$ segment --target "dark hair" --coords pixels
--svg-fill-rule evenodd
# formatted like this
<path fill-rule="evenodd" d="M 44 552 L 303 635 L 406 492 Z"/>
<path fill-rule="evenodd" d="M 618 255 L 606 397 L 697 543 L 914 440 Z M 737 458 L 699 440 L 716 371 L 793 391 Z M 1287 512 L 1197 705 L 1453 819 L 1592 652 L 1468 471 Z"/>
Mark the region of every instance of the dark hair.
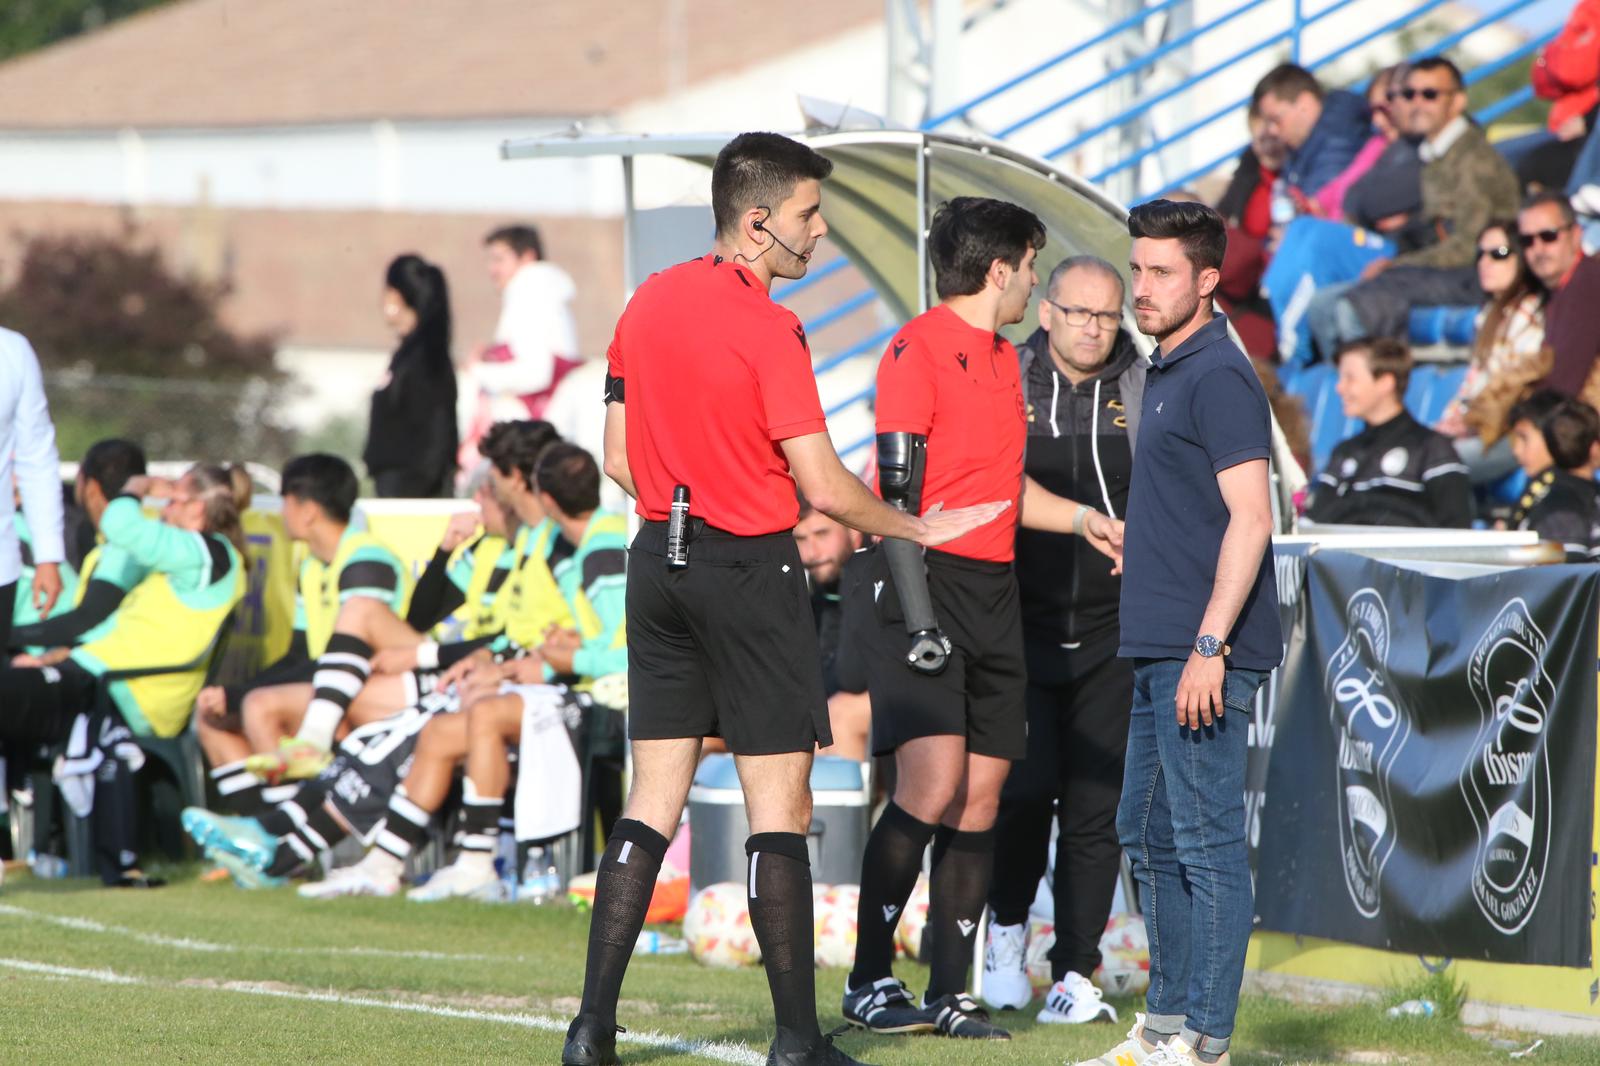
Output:
<path fill-rule="evenodd" d="M 1460 70 L 1454 62 L 1444 56 L 1429 56 L 1417 60 L 1411 63 L 1405 73 L 1407 78 L 1412 73 L 1423 73 L 1440 70 L 1446 70 L 1450 75 L 1457 91 L 1463 88 L 1463 78 Z"/>
<path fill-rule="evenodd" d="M 584 448 L 568 442 L 557 442 L 544 449 L 537 463 L 537 490 L 551 496 L 561 513 L 569 517 L 577 517 L 596 510 L 599 506 L 600 472 L 594 457 Z"/>
<path fill-rule="evenodd" d="M 1526 397 L 1511 407 L 1507 421 L 1507 426 L 1513 426 L 1519 422 L 1526 421 L 1542 431 L 1544 424 L 1548 417 L 1566 401 L 1567 396 L 1553 389 L 1545 388 Z"/>
<path fill-rule="evenodd" d="M 340 457 L 325 453 L 312 453 L 291 459 L 282 471 L 280 495 L 316 503 L 336 523 L 348 525 L 359 493 L 359 479 L 350 464 Z"/>
<path fill-rule="evenodd" d="M 445 277 L 440 268 L 416 255 L 408 253 L 397 257 L 390 263 L 385 276 L 385 284 L 394 290 L 417 316 L 417 325 L 405 340 L 417 342 L 426 356 L 428 370 L 443 373 L 451 368 L 450 352 L 452 328 L 449 295 Z"/>
<path fill-rule="evenodd" d="M 1111 263 L 1098 256 L 1085 254 L 1070 256 L 1062 260 L 1054 267 L 1049 276 L 1045 291 L 1047 295 L 1053 295 L 1066 274 L 1074 270 L 1085 270 L 1097 272 L 1117 283 L 1119 291 L 1125 295 L 1126 287 L 1123 277 Z"/>
<path fill-rule="evenodd" d="M 1019 268 L 1029 248 L 1040 251 L 1046 243 L 1046 232 L 1040 219 L 1030 211 L 1015 204 L 995 199 L 963 196 L 938 205 L 931 221 L 927 245 L 935 274 L 935 288 L 940 299 L 977 293 L 983 290 L 990 267 L 997 258 L 1014 268 Z"/>
<path fill-rule="evenodd" d="M 540 456 L 547 448 L 561 440 L 560 435 L 549 422 L 541 420 L 521 420 L 495 423 L 485 434 L 479 444 L 479 453 L 489 459 L 502 475 L 508 476 L 519 471 L 530 488 L 538 484 L 535 474 Z"/>
<path fill-rule="evenodd" d="M 1396 395 L 1403 402 L 1413 364 L 1413 358 L 1408 345 L 1396 339 L 1387 337 L 1370 337 L 1353 340 L 1340 345 L 1334 356 L 1334 366 L 1338 366 L 1345 356 L 1361 352 L 1366 358 L 1369 371 L 1374 378 L 1389 374 L 1394 378 Z"/>
<path fill-rule="evenodd" d="M 1506 245 L 1512 250 L 1516 268 L 1515 279 L 1505 292 L 1491 298 L 1482 323 L 1474 338 L 1471 360 L 1481 368 L 1486 367 L 1491 351 L 1504 340 L 1503 333 L 1511 317 L 1511 313 L 1529 294 L 1541 291 L 1540 283 L 1533 275 L 1524 256 L 1519 228 L 1513 219 L 1493 218 L 1481 228 L 1476 237 L 1479 242 L 1490 231 L 1499 230 L 1506 234 Z"/>
<path fill-rule="evenodd" d="M 146 455 L 138 444 L 122 439 L 105 439 L 92 444 L 79 462 L 79 470 L 83 477 L 97 484 L 108 499 L 120 494 L 129 478 L 146 473 Z"/>
<path fill-rule="evenodd" d="M 499 227 L 490 232 L 484 240 L 484 244 L 504 243 L 519 257 L 532 253 L 537 259 L 544 259 L 541 236 L 535 226 L 523 224 L 512 224 Z"/>
<path fill-rule="evenodd" d="M 825 180 L 833 171 L 833 163 L 810 147 L 780 134 L 765 132 L 748 132 L 736 137 L 720 150 L 713 166 L 711 190 L 715 229 L 720 236 L 735 237 L 743 213 L 755 207 L 764 207 L 773 213 L 793 195 L 796 185 L 803 180 Z"/>
<path fill-rule="evenodd" d="M 1221 269 L 1227 245 L 1226 226 L 1221 216 L 1211 207 L 1200 203 L 1154 200 L 1138 205 L 1129 211 L 1128 232 L 1134 238 L 1177 239 L 1196 272 L 1206 269 Z"/>
<path fill-rule="evenodd" d="M 1562 217 L 1564 226 L 1572 226 L 1577 224 L 1576 213 L 1568 196 L 1560 190 L 1542 189 L 1527 196 L 1519 209 L 1519 213 L 1539 206 L 1552 205 L 1558 207 Z"/>
<path fill-rule="evenodd" d="M 1567 398 L 1548 415 L 1542 427 L 1542 434 L 1555 466 L 1565 470 L 1574 470 L 1589 464 L 1595 444 L 1600 440 L 1600 415 L 1590 405 L 1579 400 Z"/>
<path fill-rule="evenodd" d="M 1284 63 L 1272 69 L 1257 82 L 1252 94 L 1252 107 L 1258 109 L 1260 101 L 1269 95 L 1279 100 L 1292 102 L 1305 93 L 1310 93 L 1320 101 L 1324 96 L 1323 87 L 1308 69 L 1293 63 Z"/>

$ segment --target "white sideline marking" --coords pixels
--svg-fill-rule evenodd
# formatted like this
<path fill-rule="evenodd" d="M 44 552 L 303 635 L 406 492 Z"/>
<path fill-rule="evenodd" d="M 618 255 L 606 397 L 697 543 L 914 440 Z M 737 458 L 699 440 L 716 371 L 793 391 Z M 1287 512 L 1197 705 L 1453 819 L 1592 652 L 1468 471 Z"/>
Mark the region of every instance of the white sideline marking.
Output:
<path fill-rule="evenodd" d="M 486 1021 L 554 1033 L 565 1033 L 568 1023 L 542 1015 L 460 1008 L 348 995 L 290 990 L 242 982 L 229 982 L 212 987 L 198 986 L 206 990 L 224 991 L 301 1001 L 374 1008 L 462 1020 Z M 746 1046 L 721 1042 L 692 1041 L 651 1031 L 631 1031 L 618 1034 L 618 1042 L 645 1046 L 706 1058 L 736 1066 L 764 1066 L 765 1056 Z M 0 958 L 0 967 L 60 977 L 85 979 L 111 984 L 192 990 L 197 987 L 118 974 L 112 971 L 83 969 L 9 958 Z"/>
<path fill-rule="evenodd" d="M 288 947 L 261 945 L 241 945 L 222 943 L 150 933 L 84 918 L 49 914 L 7 904 L 0 904 L 0 915 L 25 918 L 79 931 L 124 936 L 155 946 L 202 953 L 260 953 L 294 955 L 348 955 L 442 961 L 521 961 L 521 956 L 494 956 L 479 954 L 455 954 L 424 950 L 404 950 L 363 947 Z"/>

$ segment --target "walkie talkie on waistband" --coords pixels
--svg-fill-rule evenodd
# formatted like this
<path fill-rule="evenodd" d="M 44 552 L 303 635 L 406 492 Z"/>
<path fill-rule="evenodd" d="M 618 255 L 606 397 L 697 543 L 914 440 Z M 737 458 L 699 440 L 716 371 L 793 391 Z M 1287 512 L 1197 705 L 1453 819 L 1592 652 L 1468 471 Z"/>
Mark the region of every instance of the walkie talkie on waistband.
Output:
<path fill-rule="evenodd" d="M 689 565 L 688 552 L 688 525 L 690 502 L 690 491 L 687 486 L 680 484 L 675 487 L 668 521 L 666 541 L 666 561 L 669 569 L 684 569 Z"/>

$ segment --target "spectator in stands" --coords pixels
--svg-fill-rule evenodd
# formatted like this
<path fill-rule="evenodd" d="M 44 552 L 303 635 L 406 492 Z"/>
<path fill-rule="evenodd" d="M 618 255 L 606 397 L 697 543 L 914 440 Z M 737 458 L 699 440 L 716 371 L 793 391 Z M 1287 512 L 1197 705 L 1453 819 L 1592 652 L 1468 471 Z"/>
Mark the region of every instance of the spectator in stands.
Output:
<path fill-rule="evenodd" d="M 545 259 L 540 233 L 530 225 L 508 225 L 492 231 L 485 240 L 490 278 L 502 293 L 502 308 L 492 343 L 474 349 L 468 361 L 471 385 L 467 398 L 473 405 L 467 416 L 466 443 L 470 448 L 494 421 L 540 418 L 556 385 L 567 372 L 579 365 L 576 328 L 571 305 L 576 287 L 566 271 Z M 475 454 L 462 456 L 462 468 L 470 468 Z"/>
<path fill-rule="evenodd" d="M 1290 451 L 1304 472 L 1309 475 L 1312 471 L 1312 458 L 1309 421 L 1302 400 L 1285 389 L 1277 371 L 1269 361 L 1252 358 L 1252 368 L 1266 393 L 1274 419 L 1283 435 Z"/>
<path fill-rule="evenodd" d="M 1519 405 L 1512 412 L 1512 446 L 1529 483 L 1507 522 L 1511 529 L 1536 531 L 1542 540 L 1563 544 L 1577 559 L 1589 559 L 1600 545 L 1600 509 L 1594 478 L 1594 451 L 1600 443 L 1600 414 L 1584 403 L 1545 390 Z"/>
<path fill-rule="evenodd" d="M 1437 240 L 1429 246 L 1373 261 L 1362 271 L 1361 284 L 1349 291 L 1339 303 L 1334 316 L 1341 342 L 1369 336 L 1406 338 L 1411 307 L 1421 306 L 1477 304 L 1483 299 L 1475 263 L 1475 237 L 1491 218 L 1510 215 L 1520 196 L 1515 174 L 1466 113 L 1467 98 L 1459 70 L 1446 58 L 1432 57 L 1418 61 L 1408 72 L 1402 94 L 1411 105 L 1411 132 L 1422 139 L 1418 150 L 1423 163 L 1423 220 L 1437 230 Z"/>
<path fill-rule="evenodd" d="M 1381 101 L 1371 97 L 1375 129 L 1387 139 L 1387 146 L 1369 170 L 1356 179 L 1346 192 L 1342 204 L 1344 216 L 1352 225 L 1376 231 L 1392 242 L 1399 252 L 1426 244 L 1414 232 L 1422 206 L 1422 162 L 1418 154 L 1419 140 L 1411 134 L 1413 106 L 1404 96 L 1403 89 L 1409 65 L 1400 64 L 1387 70 L 1389 76 Z"/>
<path fill-rule="evenodd" d="M 843 614 L 841 606 L 840 579 L 845 564 L 862 545 L 861 535 L 815 509 L 802 496 L 798 520 L 793 532 L 800 558 L 807 571 L 822 660 L 824 688 L 827 698 L 834 743 L 824 753 L 861 761 L 868 759 L 868 738 L 870 730 L 870 703 L 864 680 L 842 676 L 839 663 Z"/>
<path fill-rule="evenodd" d="M 1268 133 L 1257 102 L 1251 102 L 1247 118 L 1251 142 L 1241 154 L 1228 186 L 1215 206 L 1229 226 L 1230 247 L 1237 233 L 1264 243 L 1272 225 L 1271 208 L 1273 186 L 1287 157 L 1287 146 L 1276 137 Z"/>
<path fill-rule="evenodd" d="M 1216 206 L 1228 225 L 1228 242 L 1217 290 L 1219 307 L 1229 316 L 1247 351 L 1254 359 L 1274 359 L 1277 347 L 1277 333 L 1270 305 L 1261 292 L 1261 282 L 1269 257 L 1269 239 L 1274 229 L 1271 211 L 1273 188 L 1287 151 L 1282 142 L 1267 134 L 1258 108 L 1252 104 L 1249 116 L 1251 143 L 1242 154 L 1230 184 Z"/>
<path fill-rule="evenodd" d="M 1263 119 L 1264 133 L 1283 142 L 1289 150 L 1280 176 L 1299 213 L 1308 213 L 1310 201 L 1349 167 L 1369 138 L 1370 120 L 1365 101 L 1346 90 L 1325 91 L 1311 72 L 1295 64 L 1283 64 L 1268 72 L 1255 87 L 1251 103 Z"/>
<path fill-rule="evenodd" d="M 1581 398 L 1593 406 L 1600 397 L 1600 381 L 1594 370 L 1600 349 L 1600 260 L 1583 254 L 1582 231 L 1570 202 L 1562 193 L 1546 191 L 1530 196 L 1518 216 L 1519 236 L 1529 268 L 1550 293 L 1545 308 L 1545 344 L 1552 350 L 1553 364 L 1541 385 L 1571 397 Z"/>
<path fill-rule="evenodd" d="M 1493 482 L 1516 468 L 1507 435 L 1509 409 L 1550 369 L 1550 355 L 1544 344 L 1544 289 L 1530 271 L 1515 221 L 1508 219 L 1492 220 L 1477 237 L 1478 281 L 1490 300 L 1478 315 L 1470 365 L 1461 386 L 1435 428 L 1452 438 L 1474 484 Z"/>
<path fill-rule="evenodd" d="M 1344 202 L 1348 191 L 1374 167 L 1393 142 L 1399 139 L 1400 132 L 1391 119 L 1389 101 L 1391 90 L 1398 87 L 1397 72 L 1403 71 L 1399 66 L 1379 70 L 1369 83 L 1366 100 L 1371 119 L 1371 134 L 1349 165 L 1335 178 L 1320 189 L 1311 203 L 1312 212 L 1322 217 L 1338 219 L 1345 217 Z"/>
<path fill-rule="evenodd" d="M 1347 416 L 1365 421 L 1367 428 L 1335 448 L 1327 468 L 1316 476 L 1306 516 L 1318 523 L 1435 528 L 1469 528 L 1472 520 L 1472 496 L 1466 470 L 1447 437 L 1418 423 L 1405 409 L 1403 399 L 1413 363 L 1407 346 L 1386 337 L 1349 343 L 1337 353 L 1338 389 Z"/>
<path fill-rule="evenodd" d="M 456 378 L 451 356 L 451 317 L 448 290 L 442 270 L 418 256 L 409 253 L 395 258 L 387 268 L 382 306 L 386 321 L 400 339 L 381 387 L 372 396 L 368 438 L 362 455 L 379 497 L 423 498 L 449 495 L 458 446 L 456 419 Z"/>
<path fill-rule="evenodd" d="M 1535 95 L 1552 101 L 1545 130 L 1498 145 L 1512 162 L 1525 189 L 1560 190 L 1566 187 L 1586 138 L 1595 126 L 1596 109 L 1600 106 L 1600 12 L 1600 0 L 1578 0 L 1561 32 L 1541 50 L 1530 72 Z"/>

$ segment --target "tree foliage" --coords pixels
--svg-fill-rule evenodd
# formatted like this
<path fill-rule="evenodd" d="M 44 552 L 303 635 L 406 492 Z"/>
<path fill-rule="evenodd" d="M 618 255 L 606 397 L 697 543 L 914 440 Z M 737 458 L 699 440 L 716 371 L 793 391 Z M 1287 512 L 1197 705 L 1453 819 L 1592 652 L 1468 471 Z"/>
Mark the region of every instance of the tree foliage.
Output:
<path fill-rule="evenodd" d="M 47 46 L 61 40 L 96 29 L 111 21 L 165 3 L 170 0 L 4 0 L 0 5 L 0 61 Z"/>

